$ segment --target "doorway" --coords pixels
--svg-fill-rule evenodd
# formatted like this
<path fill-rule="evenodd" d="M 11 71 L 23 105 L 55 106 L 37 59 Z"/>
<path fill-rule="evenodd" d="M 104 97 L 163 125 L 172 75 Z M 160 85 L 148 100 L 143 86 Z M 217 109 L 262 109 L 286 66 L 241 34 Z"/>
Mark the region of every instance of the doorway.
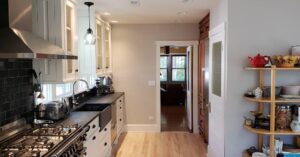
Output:
<path fill-rule="evenodd" d="M 197 88 L 193 88 L 194 86 L 197 87 L 197 75 L 198 45 L 198 41 L 160 41 L 156 43 L 157 45 L 157 74 L 156 81 L 160 84 L 156 86 L 157 106 L 157 124 L 159 131 L 188 131 L 196 133 L 199 133 L 198 124 L 198 114 L 197 97 L 192 95 L 197 95 Z"/>
<path fill-rule="evenodd" d="M 188 127 L 187 110 L 187 78 L 188 80 L 187 73 L 188 65 L 187 48 L 189 47 L 184 46 L 180 47 L 176 46 L 168 45 L 166 46 L 160 47 L 160 87 L 161 101 L 160 99 L 161 105 L 161 131 L 189 131 Z"/>

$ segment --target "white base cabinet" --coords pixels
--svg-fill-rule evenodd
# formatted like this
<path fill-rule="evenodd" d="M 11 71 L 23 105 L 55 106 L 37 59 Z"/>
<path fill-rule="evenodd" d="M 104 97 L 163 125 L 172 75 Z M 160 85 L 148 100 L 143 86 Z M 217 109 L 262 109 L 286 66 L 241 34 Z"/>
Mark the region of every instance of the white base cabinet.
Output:
<path fill-rule="evenodd" d="M 112 148 L 111 147 L 111 122 L 109 122 L 100 132 L 99 122 L 99 118 L 96 118 L 96 119 L 92 121 L 89 125 L 90 125 L 90 129 L 87 133 L 86 141 L 84 143 L 84 147 L 86 147 L 86 153 L 83 155 L 86 157 L 110 157 Z M 97 124 L 96 126 L 94 125 Z"/>
<path fill-rule="evenodd" d="M 118 139 L 121 134 L 122 134 L 124 126 L 124 96 L 123 96 L 119 98 L 116 103 L 117 107 L 117 137 Z"/>

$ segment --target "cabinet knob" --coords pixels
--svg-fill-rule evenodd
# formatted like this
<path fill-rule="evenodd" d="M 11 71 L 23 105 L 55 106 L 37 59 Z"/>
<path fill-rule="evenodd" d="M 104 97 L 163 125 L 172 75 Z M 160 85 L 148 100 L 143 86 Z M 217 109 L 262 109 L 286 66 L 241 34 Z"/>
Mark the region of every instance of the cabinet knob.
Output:
<path fill-rule="evenodd" d="M 122 121 L 122 119 L 119 120 Z"/>
<path fill-rule="evenodd" d="M 122 109 L 122 107 L 119 108 Z"/>
<path fill-rule="evenodd" d="M 107 142 L 106 143 L 105 141 L 104 146 L 107 146 Z"/>
<path fill-rule="evenodd" d="M 75 68 L 75 72 L 78 72 L 80 70 L 76 69 Z"/>
<path fill-rule="evenodd" d="M 96 138 L 96 136 L 92 136 L 94 137 L 91 139 L 95 140 Z"/>
<path fill-rule="evenodd" d="M 97 67 L 98 70 L 100 70 L 100 67 Z"/>
<path fill-rule="evenodd" d="M 92 128 L 95 128 L 96 126 L 97 125 L 93 125 Z"/>
<path fill-rule="evenodd" d="M 104 131 L 107 131 L 107 128 L 105 128 Z"/>

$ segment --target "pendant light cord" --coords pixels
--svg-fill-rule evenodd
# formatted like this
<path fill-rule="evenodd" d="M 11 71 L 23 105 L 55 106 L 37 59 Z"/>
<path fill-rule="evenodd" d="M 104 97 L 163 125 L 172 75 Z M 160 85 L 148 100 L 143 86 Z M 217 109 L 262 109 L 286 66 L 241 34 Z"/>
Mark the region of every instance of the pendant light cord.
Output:
<path fill-rule="evenodd" d="M 88 10 L 89 14 L 88 12 L 89 18 L 89 29 L 91 29 L 90 26 L 90 6 L 88 6 Z"/>

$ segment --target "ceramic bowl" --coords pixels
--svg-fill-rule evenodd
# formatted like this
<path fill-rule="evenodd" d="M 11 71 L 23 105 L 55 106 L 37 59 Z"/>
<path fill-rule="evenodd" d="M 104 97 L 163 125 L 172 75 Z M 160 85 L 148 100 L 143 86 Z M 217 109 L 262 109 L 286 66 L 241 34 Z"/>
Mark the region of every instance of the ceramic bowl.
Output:
<path fill-rule="evenodd" d="M 282 95 L 294 95 L 296 96 L 300 95 L 300 86 L 283 86 L 282 89 Z"/>

